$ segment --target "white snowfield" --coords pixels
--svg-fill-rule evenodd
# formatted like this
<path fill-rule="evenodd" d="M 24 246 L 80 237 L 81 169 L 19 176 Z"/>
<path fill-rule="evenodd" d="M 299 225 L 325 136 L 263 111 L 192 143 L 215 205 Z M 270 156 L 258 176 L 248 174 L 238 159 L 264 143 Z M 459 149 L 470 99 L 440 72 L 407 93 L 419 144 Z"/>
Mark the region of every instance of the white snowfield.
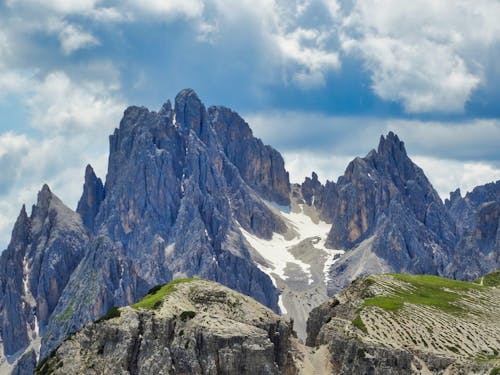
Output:
<path fill-rule="evenodd" d="M 313 283 L 311 272 L 311 266 L 296 258 L 289 250 L 303 241 L 311 238 L 314 249 L 321 250 L 327 253 L 328 258 L 325 265 L 324 272 L 326 277 L 327 264 L 330 267 L 334 262 L 334 257 L 338 254 L 342 254 L 344 251 L 328 249 L 324 245 L 331 225 L 323 221 L 314 222 L 311 217 L 304 213 L 303 205 L 298 205 L 300 212 L 291 212 L 288 207 L 282 207 L 270 204 L 285 220 L 288 226 L 294 234 L 294 238 L 286 239 L 284 235 L 274 233 L 271 240 L 262 239 L 248 232 L 240 226 L 240 229 L 248 242 L 266 261 L 267 265 L 258 264 L 259 268 L 270 276 L 276 287 L 276 276 L 284 280 L 288 280 L 288 275 L 285 274 L 285 269 L 289 263 L 299 266 L 307 276 L 309 285 Z"/>

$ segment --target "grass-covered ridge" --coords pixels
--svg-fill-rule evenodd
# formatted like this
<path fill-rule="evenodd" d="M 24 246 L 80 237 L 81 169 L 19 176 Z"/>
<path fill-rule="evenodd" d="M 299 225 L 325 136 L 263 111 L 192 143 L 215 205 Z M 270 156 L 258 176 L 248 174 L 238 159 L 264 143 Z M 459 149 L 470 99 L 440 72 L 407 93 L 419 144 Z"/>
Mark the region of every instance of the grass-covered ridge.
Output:
<path fill-rule="evenodd" d="M 138 302 L 131 306 L 134 308 L 141 308 L 152 309 L 158 307 L 162 302 L 164 298 L 173 292 L 177 290 L 176 285 L 183 283 L 191 282 L 198 279 L 194 278 L 183 278 L 174 280 L 160 287 L 155 287 L 151 289 L 145 297 Z"/>
<path fill-rule="evenodd" d="M 364 302 L 364 306 L 376 306 L 391 311 L 396 311 L 403 307 L 404 303 L 430 306 L 439 309 L 448 313 L 458 314 L 463 312 L 463 308 L 456 302 L 463 296 L 463 292 L 469 291 L 473 289 L 481 289 L 483 287 L 475 283 L 448 279 L 436 276 L 426 275 L 388 274 L 396 279 L 404 282 L 408 284 L 408 288 L 403 287 L 392 290 L 390 295 L 367 298 Z"/>

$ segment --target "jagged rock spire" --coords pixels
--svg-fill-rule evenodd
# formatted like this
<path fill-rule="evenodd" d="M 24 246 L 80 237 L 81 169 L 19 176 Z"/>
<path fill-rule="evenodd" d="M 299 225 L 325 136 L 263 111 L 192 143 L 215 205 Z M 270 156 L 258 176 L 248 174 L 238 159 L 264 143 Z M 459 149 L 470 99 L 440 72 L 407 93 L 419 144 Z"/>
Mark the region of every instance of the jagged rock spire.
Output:
<path fill-rule="evenodd" d="M 406 150 L 404 144 L 404 142 L 400 141 L 399 137 L 394 133 L 390 131 L 385 138 L 383 135 L 381 135 L 378 147 L 378 153 L 382 155 L 389 155 L 389 154 L 393 155 L 402 154 L 406 155 Z"/>
<path fill-rule="evenodd" d="M 95 219 L 105 195 L 105 190 L 101 179 L 97 177 L 90 163 L 86 168 L 85 173 L 85 180 L 83 188 L 83 192 L 78 204 L 76 212 L 80 215 L 84 224 L 90 231 L 94 231 Z"/>

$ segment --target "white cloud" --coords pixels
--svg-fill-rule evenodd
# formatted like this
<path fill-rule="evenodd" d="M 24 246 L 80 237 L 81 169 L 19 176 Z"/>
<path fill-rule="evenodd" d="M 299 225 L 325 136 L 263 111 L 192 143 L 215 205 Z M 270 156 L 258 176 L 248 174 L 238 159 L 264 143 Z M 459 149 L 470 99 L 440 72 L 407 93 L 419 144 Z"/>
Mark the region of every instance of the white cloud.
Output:
<path fill-rule="evenodd" d="M 89 12 L 94 9 L 96 5 L 101 1 L 97 0 L 7 0 L 6 2 L 9 7 L 24 6 L 28 6 L 33 8 L 44 9 L 57 13 L 65 15 L 68 14 L 79 14 Z"/>
<path fill-rule="evenodd" d="M 80 49 L 84 48 L 88 48 L 100 44 L 98 40 L 92 34 L 87 32 L 83 30 L 78 26 L 64 22 L 56 22 L 53 26 L 58 33 L 60 42 L 61 42 L 61 47 L 65 55 L 69 55 L 74 52 Z"/>
<path fill-rule="evenodd" d="M 114 93 L 109 91 L 108 87 L 113 87 L 113 83 L 91 81 L 75 83 L 63 72 L 57 71 L 47 75 L 44 80 L 36 85 L 34 94 L 28 101 L 31 112 L 31 118 L 33 127 L 52 133 L 72 133 L 76 131 L 85 132 L 103 128 L 109 128 L 115 126 L 124 108 L 124 104 L 115 97 Z"/>
<path fill-rule="evenodd" d="M 20 93 L 27 85 L 27 80 L 23 74 L 15 69 L 12 68 L 9 63 L 15 53 L 14 49 L 8 35 L 0 30 L 0 97 L 10 93 Z"/>
<path fill-rule="evenodd" d="M 39 137 L 11 132 L 0 134 L 0 167 L 2 174 L 0 181 L 1 202 L 0 207 L 0 248 L 6 246 L 12 227 L 22 203 L 26 203 L 28 208 L 36 199 L 36 193 L 44 183 L 48 183 L 51 188 L 65 203 L 74 208 L 81 192 L 85 164 L 92 163 L 103 178 L 106 166 L 107 137 L 118 124 L 125 106 L 119 95 L 109 87 L 116 87 L 116 82 L 102 80 L 98 82 L 87 80 L 83 82 L 74 80 L 65 73 L 58 71 L 49 74 L 40 82 L 32 81 L 33 89 L 26 100 L 31 116 L 32 126 L 40 131 Z"/>
<path fill-rule="evenodd" d="M 483 73 L 484 66 L 488 63 L 488 50 L 496 43 L 500 42 L 500 24 L 497 19 L 500 12 L 500 3 L 494 0 L 445 0 L 437 2 L 433 0 L 418 0 L 410 2 L 403 2 L 396 0 L 356 0 L 353 9 L 344 19 L 342 30 L 342 44 L 345 51 L 361 56 L 365 61 L 367 69 L 371 72 L 374 90 L 382 99 L 401 102 L 408 112 L 462 112 L 471 94 L 484 80 Z"/>
<path fill-rule="evenodd" d="M 294 151 L 287 151 L 282 154 L 285 161 L 285 166 L 290 175 L 290 181 L 293 183 L 302 183 L 306 177 L 310 177 L 313 171 L 317 173 L 320 181 L 324 183 L 328 180 L 336 182 L 339 176 L 343 175 L 347 165 L 352 159 L 351 157 L 339 155 L 330 155 L 323 153 L 317 153 L 305 150 L 298 150 Z"/>
<path fill-rule="evenodd" d="M 23 151 L 29 148 L 29 141 L 26 135 L 22 134 L 16 134 L 11 131 L 1 134 L 0 135 L 0 158 L 9 153 Z"/>
<path fill-rule="evenodd" d="M 204 8 L 204 2 L 201 0 L 141 0 L 142 1 L 129 0 L 127 5 L 131 8 L 151 16 L 169 19 L 180 17 L 193 18 L 197 18 L 202 15 Z"/>
<path fill-rule="evenodd" d="M 323 41 L 328 38 L 329 33 L 320 31 L 316 29 L 304 29 L 300 27 L 289 33 L 279 33 L 274 36 L 277 45 L 282 55 L 285 62 L 292 63 L 293 68 L 298 69 L 292 73 L 293 79 L 303 87 L 312 87 L 322 85 L 325 80 L 325 75 L 328 71 L 340 69 L 340 61 L 338 53 L 330 51 L 324 48 Z"/>
<path fill-rule="evenodd" d="M 500 164 L 500 156 L 498 152 L 498 146 L 500 143 L 500 120 L 496 119 L 476 119 L 459 122 L 442 122 L 432 121 L 402 120 L 392 119 L 387 122 L 386 131 L 393 130 L 406 142 L 411 145 L 410 154 L 424 154 L 459 160 L 491 161 Z"/>
<path fill-rule="evenodd" d="M 266 76 L 266 80 L 276 80 L 276 76 L 285 84 L 292 83 L 304 88 L 318 87 L 324 84 L 326 75 L 330 72 L 339 70 L 341 63 L 337 50 L 331 48 L 332 40 L 336 40 L 336 35 L 331 24 L 306 25 L 302 22 L 305 15 L 314 2 L 307 0 L 286 1 L 272 0 L 242 0 L 237 2 L 226 0 L 213 0 L 208 8 L 205 22 L 212 26 L 216 20 L 217 28 L 212 33 L 221 35 L 227 38 L 210 38 L 211 43 L 215 40 L 222 42 L 233 39 L 234 35 L 249 34 L 253 37 L 253 42 L 257 43 L 258 53 L 262 62 L 262 72 L 270 69 L 275 72 Z"/>
<path fill-rule="evenodd" d="M 341 9 L 340 5 L 337 0 L 323 0 L 324 3 L 328 10 L 330 15 L 334 20 L 338 18 L 336 17 L 339 17 L 341 13 Z"/>
<path fill-rule="evenodd" d="M 446 159 L 439 159 L 427 156 L 415 156 L 414 161 L 422 168 L 433 185 L 440 195 L 442 199 L 448 198 L 450 192 L 460 187 L 462 195 L 476 187 L 493 181 L 500 180 L 500 169 L 488 164 L 481 162 L 468 162 L 464 163 L 459 161 Z"/>

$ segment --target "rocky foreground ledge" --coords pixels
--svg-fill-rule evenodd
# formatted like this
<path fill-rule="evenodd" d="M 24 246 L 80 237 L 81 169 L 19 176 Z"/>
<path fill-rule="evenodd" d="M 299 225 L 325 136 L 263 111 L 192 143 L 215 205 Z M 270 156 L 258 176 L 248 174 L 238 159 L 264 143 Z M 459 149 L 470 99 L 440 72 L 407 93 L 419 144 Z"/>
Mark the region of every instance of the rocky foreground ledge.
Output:
<path fill-rule="evenodd" d="M 292 356 L 291 342 L 292 330 L 291 324 L 283 320 L 273 312 L 251 298 L 213 282 L 196 279 L 181 279 L 152 290 L 143 300 L 130 307 L 110 309 L 107 315 L 68 338 L 37 368 L 35 374 L 156 374 L 293 374 L 297 372 Z"/>
<path fill-rule="evenodd" d="M 254 300 L 214 282 L 197 279 L 181 279 L 154 288 L 139 302 L 129 307 L 109 309 L 108 314 L 68 338 L 37 367 L 36 374 L 201 374 L 282 374 L 286 375 L 363 374 L 475 374 L 498 375 L 500 370 L 500 271 L 473 282 L 463 282 L 433 276 L 396 274 L 374 275 L 356 280 L 345 290 L 312 311 L 307 326 L 307 345 L 303 345 L 294 335 L 292 324 Z"/>
<path fill-rule="evenodd" d="M 356 280 L 344 291 L 312 311 L 307 325 L 308 335 L 307 344 L 320 348 L 327 345 L 334 374 L 500 374 L 500 272 L 498 271 L 473 282 L 463 282 L 433 276 L 396 274 L 392 275 L 376 275 Z"/>

